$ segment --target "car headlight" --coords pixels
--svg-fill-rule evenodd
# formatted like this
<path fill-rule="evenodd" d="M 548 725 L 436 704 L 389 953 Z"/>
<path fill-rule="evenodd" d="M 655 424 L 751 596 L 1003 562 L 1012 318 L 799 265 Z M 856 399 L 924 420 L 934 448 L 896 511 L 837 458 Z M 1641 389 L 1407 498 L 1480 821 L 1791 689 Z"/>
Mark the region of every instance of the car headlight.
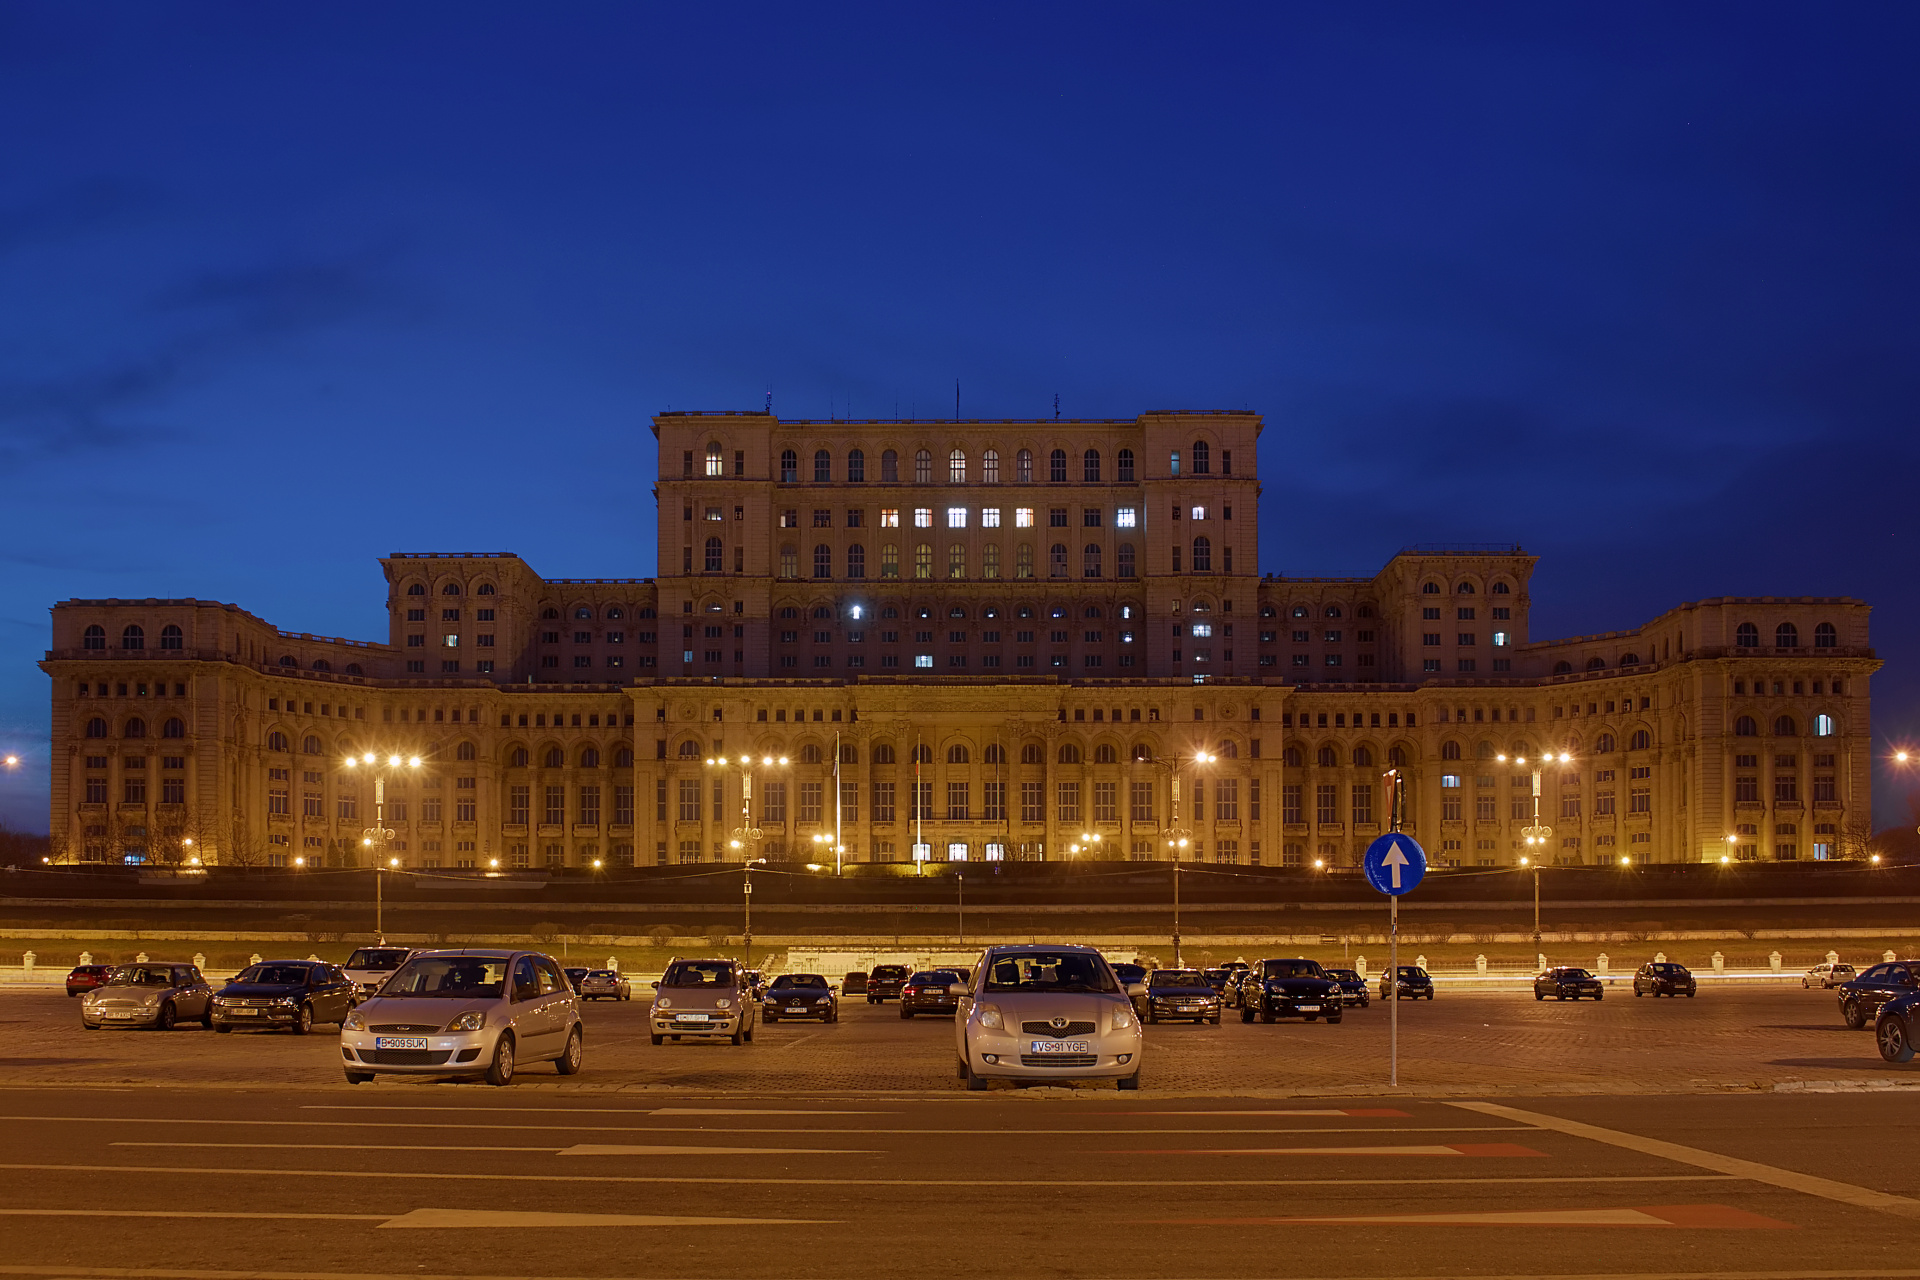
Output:
<path fill-rule="evenodd" d="M 449 1032 L 464 1032 L 477 1031 L 485 1028 L 486 1016 L 484 1010 L 476 1010 L 459 1015 L 449 1023 L 446 1029 Z"/>
<path fill-rule="evenodd" d="M 833 997 L 826 995 L 815 997 L 815 1004 L 830 1004 Z"/>
<path fill-rule="evenodd" d="M 655 999 L 654 1003 L 655 1009 L 667 1009 L 671 1007 L 671 1000 L 664 996 L 660 996 Z"/>
<path fill-rule="evenodd" d="M 716 1000 L 715 1005 L 716 1008 L 722 1010 L 730 1009 L 732 1006 L 732 1001 L 727 998 L 721 998 Z"/>
<path fill-rule="evenodd" d="M 1111 1029 L 1117 1031 L 1124 1030 L 1136 1024 L 1129 1007 L 1124 1005 L 1117 1005 L 1113 1010 L 1111 1022 Z"/>
<path fill-rule="evenodd" d="M 978 1007 L 977 1016 L 979 1026 L 986 1029 L 1001 1029 L 1005 1026 L 1001 1011 L 994 1005 L 986 1004 Z"/>
<path fill-rule="evenodd" d="M 356 1009 L 347 1014 L 341 1025 L 342 1031 L 362 1031 L 366 1029 L 364 1017 L 360 1011 Z"/>

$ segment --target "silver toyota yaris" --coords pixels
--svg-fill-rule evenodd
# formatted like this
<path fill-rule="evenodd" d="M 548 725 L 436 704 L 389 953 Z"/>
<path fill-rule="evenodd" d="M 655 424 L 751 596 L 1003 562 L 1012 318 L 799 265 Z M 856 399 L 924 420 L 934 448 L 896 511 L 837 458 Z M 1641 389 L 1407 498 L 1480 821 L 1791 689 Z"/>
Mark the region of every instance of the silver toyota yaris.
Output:
<path fill-rule="evenodd" d="M 481 1076 L 495 1086 L 509 1083 L 521 1064 L 552 1060 L 561 1075 L 573 1075 L 582 1068 L 584 1035 L 578 1000 L 555 959 L 543 954 L 501 950 L 466 949 L 417 952 L 381 987 L 379 993 L 350 1012 L 342 1025 L 341 1050 L 348 1083 L 372 1081 L 376 1075 Z"/>
<path fill-rule="evenodd" d="M 1084 1079 L 1114 1079 L 1120 1089 L 1138 1089 L 1142 1078 L 1143 1033 L 1131 1001 L 1145 989 L 1123 987 L 1098 949 L 1078 945 L 1021 944 L 987 948 L 969 983 L 952 988 L 960 998 L 956 1026 L 959 1075 L 971 1090 L 986 1089 L 991 1079 L 1051 1083 Z"/>

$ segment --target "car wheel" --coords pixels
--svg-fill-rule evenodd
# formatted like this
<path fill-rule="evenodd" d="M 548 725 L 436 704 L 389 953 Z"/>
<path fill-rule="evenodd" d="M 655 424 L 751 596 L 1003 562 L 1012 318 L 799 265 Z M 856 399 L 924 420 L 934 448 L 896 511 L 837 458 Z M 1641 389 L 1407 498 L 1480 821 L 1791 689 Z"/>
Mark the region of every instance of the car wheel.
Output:
<path fill-rule="evenodd" d="M 296 1010 L 294 1020 L 290 1027 L 290 1031 L 297 1036 L 309 1035 L 313 1025 L 313 1012 L 310 1005 L 303 1003 Z"/>
<path fill-rule="evenodd" d="M 1638 998 L 1644 995 L 1637 982 L 1634 987 L 1633 994 Z M 1656 990 L 1655 994 L 1658 994 Z"/>
<path fill-rule="evenodd" d="M 348 1071 L 344 1073 L 346 1082 L 352 1085 L 374 1082 L 374 1073 Z"/>
<path fill-rule="evenodd" d="M 956 1060 L 956 1079 L 966 1080 L 970 1075 L 970 1071 L 966 1061 L 963 1057 Z"/>
<path fill-rule="evenodd" d="M 209 999 L 200 1020 L 203 1027 L 209 1029 L 214 1028 L 213 1009 L 211 999 Z"/>
<path fill-rule="evenodd" d="M 1696 994 L 1696 991 L 1691 989 L 1686 993 L 1688 998 L 1694 998 Z"/>
<path fill-rule="evenodd" d="M 1843 1007 L 1842 1011 L 1845 1024 L 1849 1029 L 1858 1030 L 1863 1028 L 1866 1024 L 1866 1016 L 1858 1001 L 1850 999 Z"/>
<path fill-rule="evenodd" d="M 1314 1022 L 1318 1021 L 1318 1015 L 1304 1015 L 1304 1021 L 1309 1022 Z"/>
<path fill-rule="evenodd" d="M 1221 1015 L 1218 1013 L 1216 1013 L 1207 1020 L 1211 1025 L 1219 1026 L 1221 1022 Z"/>
<path fill-rule="evenodd" d="M 584 1049 L 582 1032 L 576 1026 L 571 1032 L 562 1055 L 555 1061 L 559 1075 L 570 1076 L 578 1074 L 583 1063 Z"/>
<path fill-rule="evenodd" d="M 1810 984 L 1807 979 L 1803 978 L 1802 983 L 1803 989 L 1810 989 Z"/>
<path fill-rule="evenodd" d="M 233 1029 L 231 1025 L 223 1024 L 215 1024 L 212 1029 L 219 1034 L 230 1034 Z"/>
<path fill-rule="evenodd" d="M 485 1074 L 485 1079 L 488 1084 L 495 1086 L 505 1086 L 512 1081 L 515 1069 L 515 1053 L 512 1036 L 503 1033 L 497 1042 L 495 1052 Z"/>
<path fill-rule="evenodd" d="M 743 1030 L 737 1029 L 730 1037 L 730 1043 L 735 1046 L 739 1046 L 744 1044 L 744 1034 Z"/>
<path fill-rule="evenodd" d="M 662 1045 L 665 1037 L 661 1034 L 653 1034 L 651 1037 L 651 1043 L 656 1046 Z"/>
<path fill-rule="evenodd" d="M 902 1020 L 909 1020 L 915 1016 L 914 1011 L 909 1009 L 903 1005 L 899 1015 Z"/>
<path fill-rule="evenodd" d="M 1876 1030 L 1876 1035 L 1880 1056 L 1889 1063 L 1905 1063 L 1914 1057 L 1914 1047 L 1904 1022 L 1898 1015 L 1881 1017 Z"/>
<path fill-rule="evenodd" d="M 155 1029 L 163 1031 L 170 1030 L 175 1024 L 177 1012 L 173 1002 L 167 1001 L 161 1005 L 156 1018 Z"/>
<path fill-rule="evenodd" d="M 778 1023 L 779 1019 L 777 1015 L 764 1015 L 764 1021 L 770 1025 Z"/>
<path fill-rule="evenodd" d="M 749 1026 L 744 1029 L 742 1034 L 744 1041 L 748 1043 L 752 1043 L 754 1039 L 755 1027 Z"/>
<path fill-rule="evenodd" d="M 1555 994 L 1555 999 L 1562 1002 L 1566 999 L 1566 995 L 1564 991 L 1557 991 Z"/>
<path fill-rule="evenodd" d="M 1262 1010 L 1259 1015 L 1262 1023 L 1271 1024 L 1276 1021 L 1277 1015 L 1269 1011 Z"/>
<path fill-rule="evenodd" d="M 1604 999 L 1604 992 L 1597 992 L 1593 998 L 1597 1001 Z"/>
<path fill-rule="evenodd" d="M 1148 1023 L 1157 1024 L 1159 1020 L 1157 1012 L 1150 1011 L 1147 1016 L 1146 1020 Z"/>
<path fill-rule="evenodd" d="M 101 1024 L 86 1022 L 83 1019 L 83 1029 L 90 1030 L 99 1030 Z"/>
<path fill-rule="evenodd" d="M 1141 1086 L 1141 1072 L 1144 1068 L 1137 1068 L 1135 1072 L 1130 1076 L 1120 1078 L 1116 1082 L 1118 1090 L 1137 1091 Z"/>
<path fill-rule="evenodd" d="M 1329 1025 L 1335 1025 L 1341 1023 L 1343 1019 L 1343 1013 L 1338 1013 L 1327 1016 L 1326 1021 Z"/>
<path fill-rule="evenodd" d="M 1252 1009 L 1243 1005 L 1241 1008 L 1241 1022 L 1248 1024 L 1254 1022 L 1254 1014 Z"/>
<path fill-rule="evenodd" d="M 1543 993 L 1536 989 L 1534 993 L 1536 1001 L 1540 1001 L 1544 999 Z"/>

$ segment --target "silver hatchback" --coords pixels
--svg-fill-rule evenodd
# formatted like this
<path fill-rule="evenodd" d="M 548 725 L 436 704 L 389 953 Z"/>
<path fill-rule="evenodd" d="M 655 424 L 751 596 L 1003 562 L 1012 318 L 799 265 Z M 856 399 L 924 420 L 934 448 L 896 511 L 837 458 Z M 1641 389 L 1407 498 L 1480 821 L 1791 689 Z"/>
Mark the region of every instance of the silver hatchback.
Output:
<path fill-rule="evenodd" d="M 669 962 L 660 981 L 653 984 L 656 994 L 650 1014 L 651 1042 L 658 1046 L 668 1039 L 724 1037 L 736 1046 L 753 1040 L 759 1005 L 744 969 L 731 959 L 675 959 Z"/>
<path fill-rule="evenodd" d="M 1142 1080 L 1143 1032 L 1131 1000 L 1145 989 L 1123 986 L 1099 950 L 1079 945 L 1021 944 L 986 949 L 969 985 L 954 988 L 960 999 L 956 1025 L 958 1073 L 970 1090 L 986 1089 L 991 1079 L 1052 1083 L 1077 1079 L 1114 1080 L 1120 1089 L 1138 1089 Z"/>
<path fill-rule="evenodd" d="M 364 1083 L 381 1074 L 425 1076 L 480 1076 L 495 1085 L 509 1084 L 520 1064 L 552 1060 L 562 1076 L 578 1073 L 583 1061 L 584 1032 L 577 998 L 556 960 L 544 954 L 501 950 L 462 949 L 417 952 L 381 986 L 379 993 L 349 1013 L 342 1026 L 341 1049 L 347 1082 Z"/>

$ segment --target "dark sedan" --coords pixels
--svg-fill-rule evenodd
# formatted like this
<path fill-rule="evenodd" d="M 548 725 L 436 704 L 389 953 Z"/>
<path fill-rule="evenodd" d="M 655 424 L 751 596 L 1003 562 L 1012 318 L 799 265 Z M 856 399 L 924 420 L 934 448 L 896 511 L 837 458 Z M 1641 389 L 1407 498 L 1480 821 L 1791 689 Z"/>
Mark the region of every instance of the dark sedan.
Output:
<path fill-rule="evenodd" d="M 212 1029 L 225 1034 L 238 1027 L 286 1028 L 296 1034 L 306 1034 L 315 1023 L 342 1023 L 357 1003 L 358 986 L 337 966 L 327 962 L 293 961 L 271 961 L 248 967 L 212 997 Z"/>
<path fill-rule="evenodd" d="M 1691 998 L 1695 996 L 1697 988 L 1694 976 L 1684 965 L 1668 962 L 1651 962 L 1644 965 L 1636 972 L 1633 982 L 1633 990 L 1636 997 L 1646 994 L 1674 997 L 1684 995 Z"/>
<path fill-rule="evenodd" d="M 952 994 L 951 988 L 963 981 L 957 972 L 945 969 L 915 972 L 901 989 L 900 1018 L 906 1021 L 922 1013 L 953 1015 L 957 1011 L 958 997 Z"/>
<path fill-rule="evenodd" d="M 111 976 L 113 967 L 108 965 L 87 964 L 74 967 L 67 976 L 65 982 L 66 992 L 71 997 L 76 997 L 107 983 Z"/>
<path fill-rule="evenodd" d="M 867 978 L 865 992 L 868 1003 L 881 1003 L 890 998 L 898 998 L 911 973 L 909 967 L 902 965 L 883 964 L 874 966 Z"/>
<path fill-rule="evenodd" d="M 1344 968 L 1330 968 L 1323 971 L 1334 984 L 1346 1006 L 1365 1008 L 1370 1006 L 1370 991 L 1365 979 L 1355 970 Z"/>
<path fill-rule="evenodd" d="M 762 1021 L 768 1024 L 795 1019 L 813 1019 L 829 1023 L 838 1021 L 838 999 L 827 977 L 817 974 L 784 974 L 775 978 L 762 997 Z"/>
<path fill-rule="evenodd" d="M 1551 995 L 1558 1000 L 1589 998 L 1599 1000 L 1604 998 L 1604 987 L 1600 980 L 1583 968 L 1561 966 L 1550 968 L 1535 977 L 1533 989 L 1536 1000 L 1542 1000 Z"/>
<path fill-rule="evenodd" d="M 1857 1030 L 1872 1025 L 1881 1006 L 1891 1000 L 1920 990 L 1920 962 L 1903 960 L 1870 966 L 1856 977 L 1839 985 L 1837 999 L 1843 1020 L 1849 1028 Z"/>
<path fill-rule="evenodd" d="M 563 973 L 572 989 L 576 995 L 580 995 L 582 983 L 591 971 L 585 967 L 568 967 L 563 969 Z"/>
<path fill-rule="evenodd" d="M 1222 1000 L 1200 971 L 1188 969 L 1159 969 L 1151 972 L 1147 980 L 1147 1021 L 1154 1023 L 1169 1020 L 1187 1020 L 1217 1024 L 1221 1021 Z"/>
<path fill-rule="evenodd" d="M 1203 977 L 1209 987 L 1217 993 L 1224 993 L 1232 972 L 1224 968 L 1211 968 L 1203 971 Z"/>
<path fill-rule="evenodd" d="M 1914 1057 L 1916 1038 L 1920 1033 L 1920 991 L 1897 996 L 1884 1002 L 1878 1010 L 1875 1025 L 1877 1047 L 1883 1059 L 1890 1063 L 1906 1063 Z"/>
<path fill-rule="evenodd" d="M 1420 966 L 1399 966 L 1398 994 L 1402 998 L 1433 1000 L 1434 988 L 1431 975 Z M 1384 973 L 1380 982 L 1379 996 L 1384 1000 L 1390 998 L 1391 978 Z"/>
<path fill-rule="evenodd" d="M 1332 1025 L 1342 1020 L 1344 1004 L 1342 995 L 1317 962 L 1301 958 L 1264 959 L 1248 971 L 1241 983 L 1241 1021 L 1250 1024 L 1257 1014 L 1262 1022 L 1271 1023 L 1279 1018 L 1299 1017 L 1311 1022 L 1323 1018 Z"/>

